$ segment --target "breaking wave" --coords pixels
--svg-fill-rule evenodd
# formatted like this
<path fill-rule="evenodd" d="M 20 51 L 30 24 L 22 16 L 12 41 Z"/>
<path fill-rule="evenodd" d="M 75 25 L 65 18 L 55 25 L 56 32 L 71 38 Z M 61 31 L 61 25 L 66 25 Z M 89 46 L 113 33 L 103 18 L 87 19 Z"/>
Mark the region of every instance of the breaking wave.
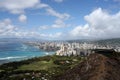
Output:
<path fill-rule="evenodd" d="M 0 60 L 6 60 L 15 59 L 26 58 L 28 56 L 19 56 L 21 57 L 17 56 L 13 56 L 15 57 L 8 57 L 0 58 Z"/>

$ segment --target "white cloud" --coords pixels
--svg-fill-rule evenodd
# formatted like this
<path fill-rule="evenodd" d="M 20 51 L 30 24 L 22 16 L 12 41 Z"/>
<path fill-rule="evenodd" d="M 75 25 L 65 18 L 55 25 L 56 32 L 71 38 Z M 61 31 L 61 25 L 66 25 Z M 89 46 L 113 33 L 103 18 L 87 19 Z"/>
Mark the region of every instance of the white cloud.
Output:
<path fill-rule="evenodd" d="M 64 21 L 68 20 L 70 16 L 69 14 L 65 13 L 60 13 L 55 10 L 50 6 L 46 4 L 40 2 L 40 0 L 28 0 L 30 1 L 19 0 L 15 1 L 17 0 L 2 0 L 0 3 L 0 9 L 3 10 L 7 11 L 13 14 L 20 14 L 20 17 L 19 15 L 18 19 L 20 22 L 25 22 L 27 21 L 27 17 L 28 16 L 24 15 L 26 9 L 36 8 L 37 9 L 41 9 L 41 8 L 45 10 L 48 15 L 55 17 L 56 17 L 56 21 L 55 19 L 54 24 L 51 25 L 41 26 L 41 29 L 43 29 L 56 28 L 66 27 L 67 25 Z M 40 32 L 36 31 L 31 31 L 22 29 L 19 27 L 15 27 L 15 25 L 13 25 L 10 19 L 6 19 L 1 21 L 0 22 L 0 34 L 1 32 L 0 36 L 7 37 L 9 36 L 14 37 L 34 37 L 47 38 L 44 36 L 47 36 L 49 38 L 57 38 L 61 35 L 63 34 L 59 32 L 54 34 L 41 34 Z"/>
<path fill-rule="evenodd" d="M 85 21 L 86 19 L 86 24 L 84 25 L 79 25 L 74 28 L 73 29 L 73 30 L 63 33 L 61 32 L 57 32 L 53 34 L 53 33 L 44 34 L 39 32 L 40 31 L 32 31 L 21 29 L 20 30 L 20 26 L 17 30 L 16 27 L 11 23 L 13 22 L 9 19 L 5 19 L 1 21 L 0 22 L 0 37 L 3 36 L 10 36 L 14 37 L 12 36 L 19 37 L 31 37 L 47 39 L 75 39 L 92 38 L 113 38 L 120 37 L 120 12 L 119 12 L 115 14 L 110 14 L 102 9 L 100 8 L 97 9 L 93 11 L 89 14 L 85 16 L 84 17 Z M 64 19 L 60 17 L 56 17 L 58 18 L 56 19 L 54 24 L 50 26 L 53 27 L 58 28 L 65 25 L 65 23 L 63 21 Z M 42 29 L 48 29 L 48 28 L 47 24 L 46 26 L 41 26 Z"/>
<path fill-rule="evenodd" d="M 62 14 L 57 12 L 53 9 L 51 8 L 47 8 L 46 10 L 49 15 L 54 16 L 60 19 L 67 19 L 71 16 L 69 14 L 65 13 Z"/>
<path fill-rule="evenodd" d="M 42 8 L 48 8 L 50 6 L 44 3 L 40 3 L 38 6 L 37 4 L 35 8 L 39 8 L 37 9 Z"/>
<path fill-rule="evenodd" d="M 0 22 L 0 36 L 6 36 L 6 35 L 11 33 L 11 32 L 16 30 L 16 27 L 15 26 L 11 24 L 11 20 L 9 19 L 5 19 L 1 21 Z"/>
<path fill-rule="evenodd" d="M 25 9 L 37 7 L 39 4 L 40 6 L 40 0 L 31 0 L 27 1 L 23 0 L 1 0 L 0 3 L 0 9 L 6 10 L 10 12 L 11 13 L 16 14 L 20 14 L 25 12 Z"/>
<path fill-rule="evenodd" d="M 13 25 L 11 20 L 9 19 L 3 19 L 5 20 L 1 20 L 0 23 L 0 37 L 8 38 L 9 37 L 25 38 L 33 38 L 48 39 L 56 39 L 61 38 L 59 37 L 63 34 L 60 32 L 58 32 L 53 34 L 49 33 L 51 34 L 45 34 L 41 33 L 38 31 L 33 30 L 29 31 L 31 30 L 22 29 L 21 27 L 17 27 L 14 25 Z M 46 27 L 43 26 L 44 30 Z"/>
<path fill-rule="evenodd" d="M 60 3 L 64 1 L 65 0 L 53 0 L 56 2 Z"/>
<path fill-rule="evenodd" d="M 24 30 L 19 27 L 17 27 L 14 25 L 13 25 L 11 20 L 9 19 L 3 19 L 5 20 L 1 20 L 0 23 L 0 37 L 8 38 L 9 37 L 17 37 L 21 38 L 22 36 L 22 38 L 27 37 L 33 37 L 33 36 L 37 37 L 36 34 L 38 32 L 32 31 L 28 31 Z"/>
<path fill-rule="evenodd" d="M 63 20 L 59 19 L 55 20 L 54 24 L 50 26 L 53 28 L 63 28 L 68 26 L 69 25 L 65 24 Z"/>
<path fill-rule="evenodd" d="M 24 23 L 27 22 L 27 16 L 23 14 L 21 15 L 20 15 L 18 19 L 19 19 L 19 21 Z"/>
<path fill-rule="evenodd" d="M 70 33 L 70 35 L 74 38 L 113 38 L 120 37 L 119 33 L 120 35 L 120 12 L 119 12 L 115 14 L 110 14 L 100 8 L 97 9 L 93 11 L 93 12 L 88 15 L 87 15 L 84 17 L 87 22 L 85 25 L 75 27 Z"/>
<path fill-rule="evenodd" d="M 41 9 L 41 8 L 45 10 L 48 15 L 58 18 L 54 21 L 54 24 L 50 25 L 46 25 L 49 27 L 54 28 L 58 28 L 65 27 L 68 25 L 64 22 L 70 18 L 70 15 L 66 13 L 60 13 L 55 10 L 50 6 L 44 3 L 41 3 L 41 0 L 31 0 L 27 1 L 23 0 L 16 0 L 18 1 L 14 0 L 2 0 L 0 3 L 0 9 L 3 10 L 9 11 L 10 13 L 17 14 L 21 14 L 19 17 L 19 21 L 22 22 L 26 22 L 27 20 L 27 16 L 26 15 L 22 15 L 24 14 L 26 9 L 36 8 L 37 9 Z M 55 0 L 58 2 L 64 1 L 62 0 Z"/>
<path fill-rule="evenodd" d="M 73 37 L 76 36 L 74 37 L 79 36 L 86 36 L 86 37 L 90 35 L 88 34 L 90 30 L 89 31 L 89 26 L 87 25 L 86 24 L 83 28 L 83 26 L 78 26 L 74 28 L 71 32 L 71 36 Z"/>
<path fill-rule="evenodd" d="M 52 28 L 65 28 L 71 25 L 65 24 L 65 22 L 61 19 L 56 19 L 52 25 L 48 25 L 40 26 L 39 28 L 40 30 L 44 30 Z"/>
<path fill-rule="evenodd" d="M 40 37 L 40 33 L 33 31 L 27 31 L 23 30 L 25 31 L 18 31 L 13 33 L 15 37 L 22 38 L 43 38 L 41 37 Z"/>
<path fill-rule="evenodd" d="M 46 25 L 42 26 L 41 27 L 40 25 L 39 30 L 45 30 L 50 28 Z"/>
<path fill-rule="evenodd" d="M 54 22 L 55 23 L 49 26 L 47 24 L 48 27 L 55 28 L 63 28 L 68 26 L 69 25 L 64 22 L 70 18 L 70 15 L 66 13 L 62 13 L 56 12 L 53 8 L 49 7 L 47 7 L 46 10 L 47 14 L 53 16 L 57 18 Z"/>
<path fill-rule="evenodd" d="M 40 26 L 40 29 L 44 29 L 45 31 L 45 29 L 56 28 L 65 28 L 69 26 L 70 26 L 70 24 L 66 24 L 63 20 L 59 19 L 57 19 L 57 21 L 56 19 L 52 25 L 48 25 Z"/>
<path fill-rule="evenodd" d="M 61 39 L 62 34 L 63 36 L 62 32 L 56 32 L 58 33 L 50 34 L 40 34 L 41 37 L 45 39 L 50 39 L 54 40 Z"/>
<path fill-rule="evenodd" d="M 120 2 L 120 0 L 114 0 L 112 1 L 119 2 Z"/>
<path fill-rule="evenodd" d="M 53 39 L 57 39 L 61 38 L 62 34 L 61 32 L 56 32 L 58 33 L 50 34 L 48 35 L 49 39 L 52 38 Z"/>

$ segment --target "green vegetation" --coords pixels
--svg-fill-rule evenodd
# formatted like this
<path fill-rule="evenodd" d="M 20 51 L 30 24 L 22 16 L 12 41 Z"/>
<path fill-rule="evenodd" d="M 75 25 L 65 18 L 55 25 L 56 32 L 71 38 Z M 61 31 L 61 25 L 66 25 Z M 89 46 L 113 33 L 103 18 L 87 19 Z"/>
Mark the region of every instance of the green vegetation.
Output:
<path fill-rule="evenodd" d="M 32 63 L 27 65 L 23 65 L 18 68 L 18 70 L 48 70 L 48 69 L 53 67 L 57 67 L 58 66 L 54 64 L 52 60 L 48 61 L 40 61 Z"/>
<path fill-rule="evenodd" d="M 66 71 L 67 70 L 72 68 L 79 63 L 84 60 L 84 57 L 76 56 L 64 57 L 66 56 L 59 56 L 53 55 L 51 56 L 47 56 L 36 58 L 31 59 L 18 62 L 13 62 L 4 64 L 0 66 L 0 80 L 24 80 L 22 79 L 33 80 L 31 79 L 36 80 L 46 80 L 44 79 L 50 80 L 54 80 L 55 78 L 56 77 L 60 75 Z"/>
<path fill-rule="evenodd" d="M 1 72 L 5 70 L 0 70 L 0 72 Z"/>
<path fill-rule="evenodd" d="M 0 80 L 56 80 L 57 77 L 63 74 L 68 70 L 71 70 L 84 60 L 86 60 L 86 57 L 76 56 L 68 56 L 70 57 L 64 56 L 59 56 L 53 55 L 51 56 L 47 56 L 35 58 L 30 59 L 17 62 L 5 63 L 7 64 L 0 65 Z M 113 59 L 114 58 L 116 58 L 116 60 L 120 59 L 120 53 L 113 52 L 111 49 L 110 51 L 104 50 L 97 50 L 95 51 L 99 54 L 101 54 Z"/>

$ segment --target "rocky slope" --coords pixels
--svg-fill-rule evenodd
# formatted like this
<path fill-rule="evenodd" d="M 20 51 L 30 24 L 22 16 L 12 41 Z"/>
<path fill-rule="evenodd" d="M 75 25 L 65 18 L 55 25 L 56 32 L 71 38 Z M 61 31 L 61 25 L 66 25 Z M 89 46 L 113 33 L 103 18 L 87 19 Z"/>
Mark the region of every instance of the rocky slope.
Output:
<path fill-rule="evenodd" d="M 109 57 L 102 54 L 100 54 L 94 53 L 96 54 L 92 54 L 87 58 L 86 59 L 86 60 L 81 63 L 73 68 L 67 71 L 63 74 L 59 76 L 57 76 L 55 80 L 120 80 L 120 58 L 118 57 Z"/>

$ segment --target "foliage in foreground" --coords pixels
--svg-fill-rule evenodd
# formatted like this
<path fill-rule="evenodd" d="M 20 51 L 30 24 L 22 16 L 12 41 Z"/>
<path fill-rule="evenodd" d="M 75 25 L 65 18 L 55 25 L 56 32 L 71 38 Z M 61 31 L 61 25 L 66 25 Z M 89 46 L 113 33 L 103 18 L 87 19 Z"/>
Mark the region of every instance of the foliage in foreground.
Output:
<path fill-rule="evenodd" d="M 76 65 L 83 60 L 85 59 L 79 56 L 69 56 L 71 57 L 59 56 L 53 55 L 51 56 L 47 56 L 36 58 L 34 58 L 27 60 L 16 62 L 7 63 L 0 66 L 0 80 L 54 80 L 54 77 L 58 76 L 65 72 L 66 70 L 71 69 Z"/>

